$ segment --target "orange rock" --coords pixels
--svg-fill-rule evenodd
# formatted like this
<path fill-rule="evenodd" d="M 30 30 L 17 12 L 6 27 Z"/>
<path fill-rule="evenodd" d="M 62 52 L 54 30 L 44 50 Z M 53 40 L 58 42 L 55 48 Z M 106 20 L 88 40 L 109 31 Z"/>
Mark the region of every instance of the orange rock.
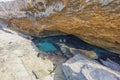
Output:
<path fill-rule="evenodd" d="M 95 13 L 85 13 L 71 14 L 71 17 L 70 17 L 67 15 L 56 14 L 52 15 L 46 19 L 42 19 L 30 21 L 29 19 L 13 19 L 11 20 L 11 24 L 13 24 L 16 26 L 11 28 L 18 30 L 19 31 L 26 32 L 32 34 L 41 35 L 39 34 L 45 30 L 52 31 L 59 31 L 68 34 L 72 34 L 77 36 L 83 40 L 91 44 L 105 48 L 115 52 L 120 53 L 120 22 L 120 14 L 116 14 L 102 13 L 97 13 L 93 12 Z M 34 23 L 41 24 L 41 25 L 40 27 L 38 24 L 38 26 L 34 25 Z M 41 28 L 44 26 L 41 26 L 44 25 L 46 26 L 45 27 L 46 28 Z M 49 26 L 50 27 L 46 27 L 47 26 Z"/>

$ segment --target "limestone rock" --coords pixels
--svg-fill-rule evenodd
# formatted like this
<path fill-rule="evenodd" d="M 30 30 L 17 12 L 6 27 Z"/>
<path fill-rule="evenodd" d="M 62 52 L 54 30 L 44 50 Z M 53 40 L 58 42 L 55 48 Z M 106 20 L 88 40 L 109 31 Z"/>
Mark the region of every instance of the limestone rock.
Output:
<path fill-rule="evenodd" d="M 71 50 L 70 48 L 70 51 L 73 55 L 74 53 L 74 57 L 76 54 L 80 54 L 81 53 L 92 59 L 97 59 L 98 57 L 98 55 L 93 51 L 84 50 L 80 49 L 76 49 L 72 48 Z"/>
<path fill-rule="evenodd" d="M 77 54 L 81 54 L 81 53 L 87 56 L 92 59 L 97 59 L 98 57 L 98 55 L 93 51 L 91 51 L 79 49 L 72 48 L 66 45 L 61 43 L 62 44 L 58 44 L 58 45 L 60 48 L 60 49 L 64 55 L 65 56 L 68 58 L 70 58 L 76 55 Z"/>
<path fill-rule="evenodd" d="M 113 70 L 120 72 L 120 66 L 118 58 L 119 60 L 119 56 L 115 55 L 117 56 L 113 55 L 115 56 L 111 55 L 111 57 L 109 53 L 109 57 L 104 54 L 102 55 L 105 57 L 100 57 L 98 54 L 93 51 L 84 50 L 80 49 L 70 48 L 72 47 L 67 46 L 64 44 L 59 44 L 62 52 L 63 53 L 65 57 L 70 58 L 74 56 L 79 54 L 84 55 L 90 58 L 91 59 L 97 60 L 98 62 L 107 67 L 112 69 Z M 116 60 L 111 59 L 113 58 Z"/>
<path fill-rule="evenodd" d="M 39 17 L 37 17 L 37 20 L 27 18 L 17 19 L 13 19 L 9 20 L 10 25 L 9 23 L 8 27 L 10 27 L 15 30 L 27 33 L 39 35 L 46 36 L 47 36 L 47 33 L 53 31 L 53 34 L 51 32 L 51 35 L 55 34 L 54 32 L 58 31 L 59 32 L 61 33 L 72 34 L 80 38 L 86 42 L 103 48 L 110 50 L 119 54 L 120 54 L 120 27 L 119 29 L 120 23 L 120 8 L 119 6 L 120 0 L 76 0 L 78 1 L 74 0 L 70 1 L 71 0 L 62 0 L 65 5 L 66 5 L 64 9 L 62 11 L 52 14 L 45 18 L 39 19 Z M 55 1 L 48 1 L 48 4 L 46 2 L 46 5 L 51 5 Z M 45 35 L 42 34 L 46 31 Z M 33 13 L 35 12 L 37 11 L 33 11 Z M 53 8 L 52 10 L 54 11 Z M 48 8 L 47 6 L 46 8 Z M 49 10 L 51 10 L 50 8 Z M 38 13 L 40 13 L 39 11 Z M 56 34 L 58 34 L 57 32 Z M 48 35 L 50 35 L 49 33 Z"/>
<path fill-rule="evenodd" d="M 16 18 L 14 17 L 19 18 L 27 16 L 25 15 L 25 11 L 22 11 L 22 9 L 26 9 L 26 4 L 27 4 L 26 0 L 2 0 L 4 1 L 0 1 L 0 18 L 7 19 L 14 18 L 12 17 Z"/>
<path fill-rule="evenodd" d="M 63 65 L 63 71 L 67 78 L 67 80 L 120 80 L 120 73 L 118 72 L 116 72 L 101 65 L 96 62 L 91 60 L 84 56 L 79 54 L 80 55 L 77 55 L 70 59 L 65 63 Z"/>
<path fill-rule="evenodd" d="M 50 16 L 48 19 L 50 19 L 50 21 L 45 20 L 43 21 L 44 20 L 39 20 L 39 22 L 45 25 L 45 24 L 50 26 L 46 28 L 43 28 L 43 30 L 57 31 L 56 30 L 63 32 L 67 34 L 71 34 L 75 35 L 83 40 L 88 43 L 104 48 L 110 50 L 119 54 L 120 54 L 120 34 L 119 36 L 120 32 L 120 30 L 119 32 L 120 28 L 119 28 L 120 22 L 119 24 L 120 18 L 117 17 L 120 17 L 120 15 L 118 14 L 102 13 L 80 13 L 72 15 L 72 17 L 61 15 Z M 19 22 L 18 20 L 13 22 L 15 22 L 15 23 Z"/>
<path fill-rule="evenodd" d="M 42 80 L 47 76 L 48 76 L 50 72 L 48 72 L 53 70 L 53 66 L 52 62 L 46 59 L 45 60 L 37 58 L 37 53 L 33 48 L 31 44 L 31 41 L 24 38 L 20 36 L 15 32 L 4 28 L 0 28 L 0 79 L 3 80 L 36 80 L 38 79 Z"/>
<path fill-rule="evenodd" d="M 0 2 L 0 18 L 4 19 L 10 19 L 8 23 L 9 23 L 8 27 L 10 27 L 15 30 L 27 33 L 38 35 L 44 35 L 39 32 L 41 32 L 48 31 L 44 34 L 48 34 L 46 33 L 49 32 L 54 35 L 56 31 L 61 33 L 72 34 L 77 36 L 83 40 L 91 44 L 110 50 L 119 54 L 120 54 L 120 27 L 119 29 L 120 23 L 119 24 L 120 20 L 120 0 L 71 0 L 45 0 L 33 0 L 35 1 L 29 0 L 13 0 L 9 2 Z M 43 17 L 45 18 L 40 19 L 38 18 Z M 52 30 L 53 32 L 53 33 L 51 32 Z M 21 19 L 16 19 L 19 18 Z"/>
<path fill-rule="evenodd" d="M 119 0 L 71 0 L 73 1 L 69 0 L 2 0 L 4 1 L 0 1 L 0 15 L 2 15 L 2 18 L 14 18 L 18 17 L 19 18 L 27 16 L 36 18 L 41 17 L 45 17 L 55 13 L 61 12 L 64 13 L 62 12 L 70 13 L 82 11 L 104 11 L 115 12 L 119 12 L 120 6 L 119 4 L 120 2 Z"/>
<path fill-rule="evenodd" d="M 120 72 L 120 65 L 119 64 L 112 61 L 108 59 L 106 61 L 104 60 L 100 60 L 103 65 L 105 65 L 105 66 L 117 71 Z"/>
<path fill-rule="evenodd" d="M 50 2 L 47 0 L 33 0 L 35 1 L 31 0 L 10 0 L 12 1 L 6 0 L 7 1 L 2 0 L 4 1 L 0 1 L 0 16 L 1 14 L 0 18 L 10 19 L 11 18 L 22 18 L 26 17 L 33 18 L 33 19 L 39 17 L 49 16 L 51 14 L 55 13 L 57 11 L 61 11 L 64 7 L 64 6 L 63 2 L 58 0 L 54 1 L 50 1 Z"/>

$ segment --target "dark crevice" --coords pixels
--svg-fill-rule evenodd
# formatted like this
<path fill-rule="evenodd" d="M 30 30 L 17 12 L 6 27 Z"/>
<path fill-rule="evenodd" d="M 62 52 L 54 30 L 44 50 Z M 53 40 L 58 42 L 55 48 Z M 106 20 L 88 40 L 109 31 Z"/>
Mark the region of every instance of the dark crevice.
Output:
<path fill-rule="evenodd" d="M 100 61 L 99 59 L 107 60 L 106 59 L 108 58 L 113 61 L 119 64 L 120 64 L 120 56 L 119 58 L 120 55 L 105 49 L 100 47 L 89 44 L 85 42 L 79 38 L 73 35 L 56 35 L 58 36 L 54 36 L 42 37 L 43 38 L 32 36 L 33 38 L 33 40 L 32 40 L 36 45 L 38 48 L 39 49 L 44 52 L 49 53 L 47 52 L 53 53 L 57 53 L 57 51 L 60 51 L 60 47 L 56 44 L 58 43 L 61 44 L 61 43 L 73 48 L 77 49 L 81 49 L 91 51 L 93 51 L 97 54 L 98 58 L 97 60 Z M 49 51 L 45 51 L 41 49 L 40 45 L 37 44 L 40 44 L 45 43 L 46 41 L 47 43 L 52 44 L 52 46 L 56 48 L 55 52 L 53 49 L 53 51 L 47 50 Z M 47 48 L 46 45 L 45 47 Z"/>

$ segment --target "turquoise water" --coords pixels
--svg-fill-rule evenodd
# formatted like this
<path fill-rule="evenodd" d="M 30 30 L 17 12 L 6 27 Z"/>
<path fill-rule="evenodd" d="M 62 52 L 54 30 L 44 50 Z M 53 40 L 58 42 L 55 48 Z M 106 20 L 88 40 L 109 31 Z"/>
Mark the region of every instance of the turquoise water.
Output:
<path fill-rule="evenodd" d="M 45 52 L 49 53 L 47 52 L 53 52 L 57 51 L 57 48 L 52 44 L 48 42 L 43 42 L 45 43 L 39 43 L 35 45 L 42 51 Z"/>
<path fill-rule="evenodd" d="M 33 40 L 32 40 L 38 48 L 39 50 L 44 52 L 46 53 L 50 52 L 48 53 L 54 53 L 58 51 L 60 51 L 60 47 L 57 45 L 55 44 L 60 43 L 62 43 L 70 47 L 74 47 L 73 48 L 86 50 L 93 51 L 96 53 L 99 58 L 97 59 L 102 59 L 107 60 L 105 59 L 109 58 L 114 61 L 118 62 L 120 65 L 120 57 L 119 57 L 120 55 L 117 54 L 109 51 L 110 50 L 103 49 L 103 48 L 92 45 L 85 42 L 75 36 L 71 35 L 59 35 L 57 36 L 52 36 L 41 38 L 33 36 Z"/>

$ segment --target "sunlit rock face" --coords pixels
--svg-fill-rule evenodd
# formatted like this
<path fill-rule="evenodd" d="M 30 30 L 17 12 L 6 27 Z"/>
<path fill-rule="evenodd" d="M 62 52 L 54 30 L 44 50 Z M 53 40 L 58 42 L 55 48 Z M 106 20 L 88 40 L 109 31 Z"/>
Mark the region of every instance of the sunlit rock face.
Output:
<path fill-rule="evenodd" d="M 10 19 L 8 27 L 11 27 L 12 29 L 27 33 L 38 35 L 41 35 L 41 32 L 48 31 L 58 31 L 62 33 L 62 32 L 68 34 L 72 34 L 77 36 L 83 40 L 89 43 L 112 51 L 118 53 L 120 53 L 120 27 L 119 29 L 120 23 L 119 24 L 120 20 L 120 0 L 24 0 L 22 1 L 16 0 L 12 2 L 15 4 L 20 4 L 16 7 L 18 7 L 17 12 L 14 11 L 15 8 L 12 6 L 14 8 L 12 8 L 16 15 L 17 16 L 11 16 L 11 15 L 8 17 L 15 17 L 11 19 Z M 22 12 L 22 16 L 21 13 L 19 16 L 17 15 L 21 12 Z M 0 8 L 1 9 L 2 8 L 3 10 L 3 4 Z M 20 6 L 19 5 L 23 5 L 22 7 Z M 43 32 L 42 35 L 44 36 Z M 2 18 L 4 18 L 3 15 Z M 19 18 L 21 19 L 16 19 Z"/>
<path fill-rule="evenodd" d="M 19 31 L 28 33 L 32 34 L 41 35 L 41 34 L 44 30 L 53 31 L 58 31 L 63 32 L 67 34 L 71 34 L 75 35 L 88 43 L 110 50 L 117 53 L 120 53 L 120 31 L 119 27 L 120 23 L 119 23 L 120 21 L 119 14 L 99 13 L 84 13 L 86 14 L 80 13 L 82 14 L 76 14 L 71 17 L 59 14 L 57 15 L 53 15 L 49 17 L 46 19 L 40 19 L 36 21 L 37 20 L 32 20 L 33 23 L 31 23 L 31 20 L 25 19 L 12 19 L 11 22 L 11 28 Z"/>
<path fill-rule="evenodd" d="M 26 1 L 24 0 L 0 0 L 0 18 L 8 19 L 11 18 L 15 17 L 18 18 L 25 17 L 25 12 L 21 10 L 26 8 Z"/>
<path fill-rule="evenodd" d="M 115 12 L 119 12 L 120 6 L 119 4 L 120 2 L 119 0 L 1 0 L 0 3 L 0 12 L 2 11 L 3 12 L 8 16 L 6 17 L 22 17 L 29 16 L 29 17 L 31 16 L 35 18 L 41 17 L 45 17 L 50 15 L 51 14 L 61 12 L 71 13 L 75 12 L 84 11 L 104 11 Z M 1 13 L 3 16 L 4 14 Z"/>
<path fill-rule="evenodd" d="M 64 3 L 58 0 L 54 1 L 44 0 L 7 0 L 5 1 L 1 0 L 0 3 L 0 11 L 1 15 L 6 17 L 9 18 L 13 18 L 14 16 L 14 18 L 18 17 L 16 18 L 26 17 L 26 16 L 30 17 L 30 16 L 35 18 L 40 17 L 49 16 L 51 14 L 57 12 L 55 11 L 60 11 L 66 6 L 63 4 Z"/>
<path fill-rule="evenodd" d="M 31 46 L 31 41 L 24 38 L 19 35 L 15 32 L 5 28 L 1 27 L 1 24 L 0 27 L 0 79 L 3 80 L 15 80 L 13 79 L 22 80 L 37 80 L 34 74 L 37 74 L 37 77 L 41 80 L 45 80 L 43 79 L 51 73 L 48 71 L 52 71 L 54 66 L 53 67 L 53 63 L 50 60 L 46 59 L 45 60 L 41 59 L 40 60 L 37 56 L 38 53 L 35 49 L 34 51 L 32 44 Z M 12 76 L 13 75 L 15 76 Z"/>

